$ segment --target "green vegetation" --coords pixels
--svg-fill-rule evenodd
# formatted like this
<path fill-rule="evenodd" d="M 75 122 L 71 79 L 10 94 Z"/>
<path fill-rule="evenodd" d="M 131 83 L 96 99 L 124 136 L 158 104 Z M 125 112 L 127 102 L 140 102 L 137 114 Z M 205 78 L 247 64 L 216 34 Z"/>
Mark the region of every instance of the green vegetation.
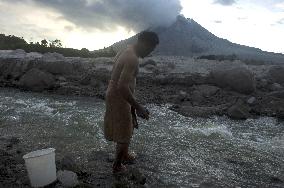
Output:
<path fill-rule="evenodd" d="M 84 57 L 88 58 L 93 57 L 91 58 L 98 57 L 112 57 L 116 55 L 116 52 L 112 49 L 114 48 L 105 48 L 100 50 L 92 51 L 87 50 L 89 49 L 83 48 L 80 50 L 75 49 L 71 48 L 64 48 L 62 47 L 62 43 L 61 41 L 57 39 L 53 41 L 48 41 L 44 39 L 40 42 L 32 42 L 28 43 L 22 38 L 20 38 L 16 36 L 10 35 L 6 36 L 5 34 L 0 34 L 0 50 L 11 50 L 22 49 L 26 51 L 27 52 L 38 52 L 40 53 L 55 52 L 59 53 L 67 57 Z"/>

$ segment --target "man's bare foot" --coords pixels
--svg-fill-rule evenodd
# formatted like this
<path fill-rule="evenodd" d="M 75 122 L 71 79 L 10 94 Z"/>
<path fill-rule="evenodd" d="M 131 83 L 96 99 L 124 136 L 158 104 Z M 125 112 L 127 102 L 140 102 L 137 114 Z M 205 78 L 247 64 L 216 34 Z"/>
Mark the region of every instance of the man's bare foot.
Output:
<path fill-rule="evenodd" d="M 137 155 L 133 152 L 131 153 L 129 153 L 125 159 L 124 157 L 123 164 L 133 164 L 135 162 Z"/>
<path fill-rule="evenodd" d="M 121 173 L 125 173 L 127 170 L 126 166 L 122 164 L 118 165 L 115 165 L 114 163 L 113 168 L 113 172 L 114 174 Z"/>

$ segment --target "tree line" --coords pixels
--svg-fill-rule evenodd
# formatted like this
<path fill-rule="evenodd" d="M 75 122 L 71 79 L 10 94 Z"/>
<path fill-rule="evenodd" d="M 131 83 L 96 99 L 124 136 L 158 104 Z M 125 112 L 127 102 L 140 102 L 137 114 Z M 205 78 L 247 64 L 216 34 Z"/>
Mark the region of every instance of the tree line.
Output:
<path fill-rule="evenodd" d="M 53 40 L 49 41 L 45 39 L 44 39 L 39 42 L 32 42 L 28 43 L 22 38 L 12 35 L 10 35 L 0 34 L 0 50 L 11 50 L 22 49 L 26 51 L 27 52 L 38 52 L 40 53 L 55 52 L 59 53 L 67 57 L 83 57 L 87 58 L 104 57 L 114 57 L 116 54 L 115 50 L 111 47 L 102 49 L 100 50 L 90 51 L 86 48 L 82 48 L 81 50 L 70 48 L 65 48 L 62 46 L 62 42 L 58 39 Z"/>

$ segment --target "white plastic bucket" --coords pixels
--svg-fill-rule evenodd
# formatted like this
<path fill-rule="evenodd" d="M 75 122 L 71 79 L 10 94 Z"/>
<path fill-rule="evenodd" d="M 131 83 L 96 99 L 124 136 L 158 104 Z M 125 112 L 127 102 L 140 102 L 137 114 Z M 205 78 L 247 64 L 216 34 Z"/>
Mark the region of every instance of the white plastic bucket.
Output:
<path fill-rule="evenodd" d="M 45 186 L 55 181 L 56 179 L 56 175 L 55 154 L 55 149 L 53 148 L 49 148 L 47 149 L 39 150 L 31 152 L 23 156 L 28 173 L 32 188 L 33 187 L 40 187 Z"/>

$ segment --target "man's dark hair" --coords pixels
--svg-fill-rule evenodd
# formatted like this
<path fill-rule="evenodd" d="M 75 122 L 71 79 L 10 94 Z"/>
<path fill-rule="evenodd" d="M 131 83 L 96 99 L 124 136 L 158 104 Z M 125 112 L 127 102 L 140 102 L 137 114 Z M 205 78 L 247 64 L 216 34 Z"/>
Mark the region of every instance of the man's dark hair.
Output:
<path fill-rule="evenodd" d="M 148 31 L 145 31 L 141 32 L 138 36 L 138 42 L 145 42 L 153 46 L 155 46 L 159 44 L 159 40 L 158 35 L 154 32 Z"/>

